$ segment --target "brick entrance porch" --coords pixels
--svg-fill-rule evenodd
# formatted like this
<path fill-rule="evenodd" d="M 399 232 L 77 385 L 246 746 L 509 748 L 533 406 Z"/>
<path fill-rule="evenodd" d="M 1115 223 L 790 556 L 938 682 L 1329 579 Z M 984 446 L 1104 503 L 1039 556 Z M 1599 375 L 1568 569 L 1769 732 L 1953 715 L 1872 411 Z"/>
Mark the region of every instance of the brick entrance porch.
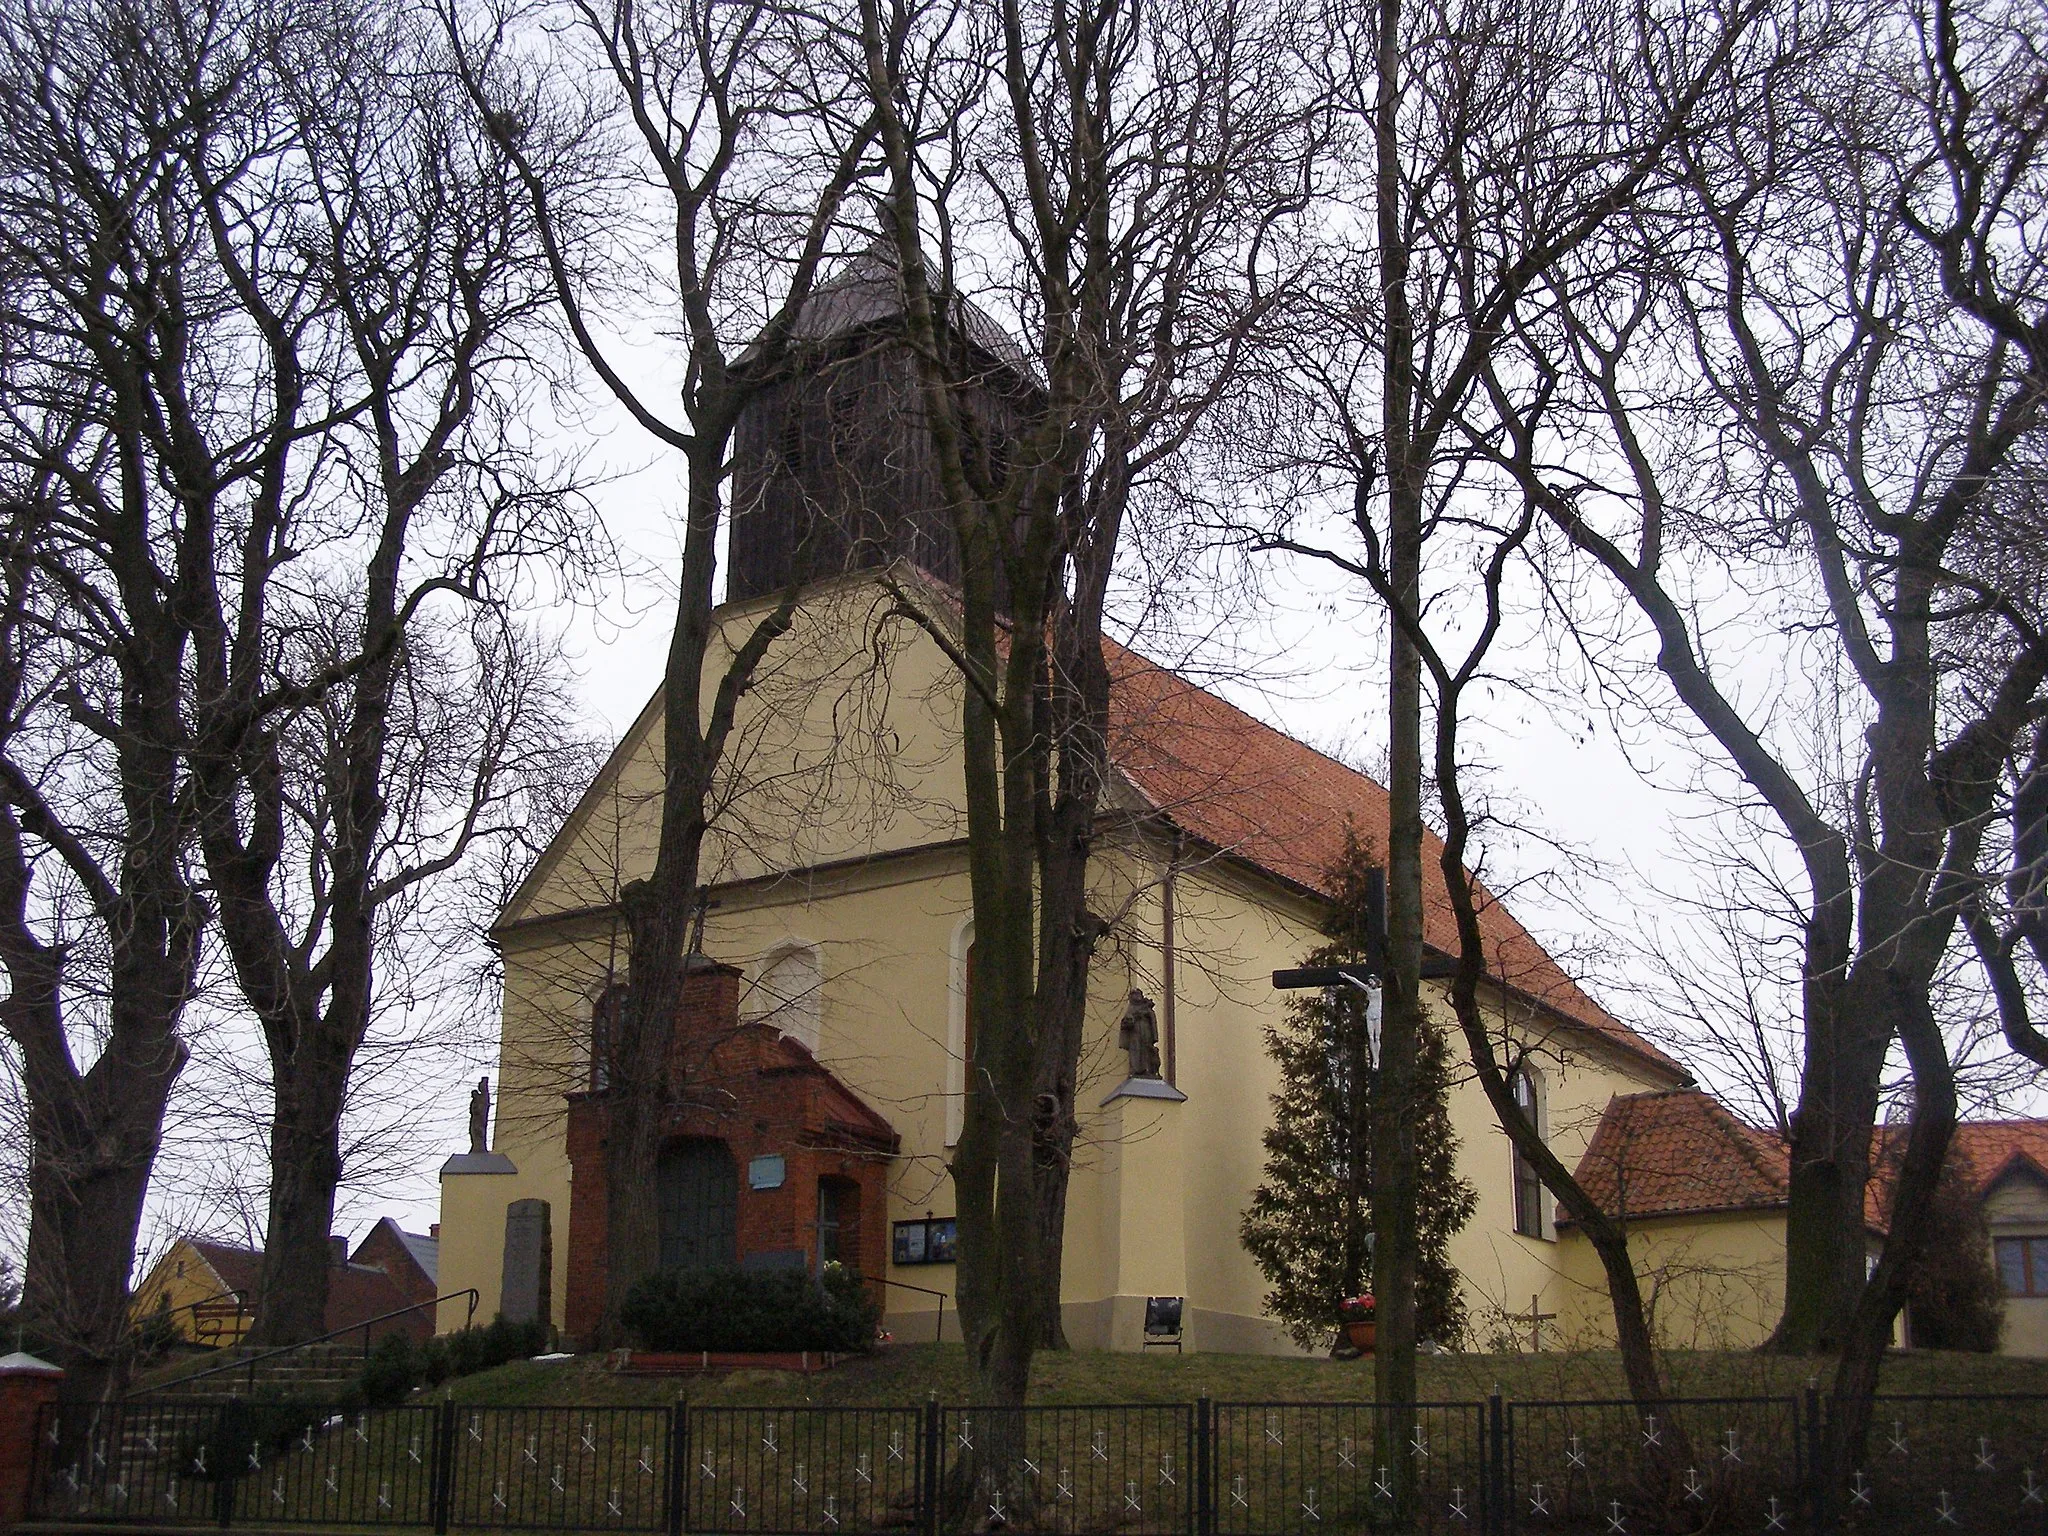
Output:
<path fill-rule="evenodd" d="M 864 1275 L 881 1277 L 887 1260 L 886 1179 L 900 1140 L 889 1123 L 814 1059 L 809 1050 L 765 1022 L 740 1021 L 740 971 L 700 955 L 686 975 L 668 1076 L 684 1090 L 665 1112 L 661 1174 L 663 1256 L 665 1263 L 814 1270 L 833 1257 Z M 604 1145 L 610 1114 L 607 1091 L 597 1087 L 569 1096 L 567 1147 L 572 1169 L 565 1331 L 577 1341 L 589 1339 L 601 1314 L 607 1262 Z"/>

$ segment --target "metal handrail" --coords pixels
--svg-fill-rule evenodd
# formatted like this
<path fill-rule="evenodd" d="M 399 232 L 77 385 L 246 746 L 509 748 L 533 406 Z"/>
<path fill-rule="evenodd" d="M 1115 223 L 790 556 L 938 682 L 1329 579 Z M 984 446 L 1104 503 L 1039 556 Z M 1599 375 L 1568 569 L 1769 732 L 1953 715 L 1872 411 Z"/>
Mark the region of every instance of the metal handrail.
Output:
<path fill-rule="evenodd" d="M 377 1324 L 431 1307 L 438 1307 L 441 1302 L 461 1297 L 468 1299 L 465 1328 L 472 1326 L 481 1297 L 477 1288 L 470 1287 L 391 1311 L 316 1337 L 277 1347 L 245 1359 L 227 1362 L 165 1384 L 174 1388 L 183 1388 L 206 1378 L 246 1368 L 248 1375 L 247 1386 L 253 1391 L 255 1379 L 255 1366 L 263 1362 L 361 1331 L 364 1335 L 363 1354 L 367 1359 L 371 1352 L 371 1329 Z"/>
<path fill-rule="evenodd" d="M 877 1276 L 861 1276 L 865 1282 L 886 1286 L 892 1286 L 935 1297 L 938 1302 L 936 1317 L 934 1342 L 943 1342 L 943 1314 L 947 1293 Z"/>
<path fill-rule="evenodd" d="M 202 1343 L 200 1309 L 230 1298 L 235 1302 L 234 1318 L 239 1321 L 247 1311 L 248 1293 L 241 1288 L 231 1288 L 221 1292 L 159 1312 L 152 1311 L 133 1325 L 137 1330 L 160 1317 L 171 1319 L 189 1310 L 193 1315 L 193 1343 Z M 216 1322 L 213 1332 L 216 1342 L 222 1330 Z"/>

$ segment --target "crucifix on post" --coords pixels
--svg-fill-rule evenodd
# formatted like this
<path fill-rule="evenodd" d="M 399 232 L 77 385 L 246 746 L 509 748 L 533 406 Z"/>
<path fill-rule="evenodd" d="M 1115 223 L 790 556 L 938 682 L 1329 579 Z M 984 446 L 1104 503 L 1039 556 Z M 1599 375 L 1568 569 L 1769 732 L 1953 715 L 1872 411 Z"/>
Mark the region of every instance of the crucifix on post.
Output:
<path fill-rule="evenodd" d="M 1378 1070 L 1384 978 L 1386 971 L 1386 882 L 1383 870 L 1371 869 L 1366 875 L 1366 961 L 1361 964 L 1346 964 L 1273 971 L 1272 986 L 1277 990 L 1323 989 L 1334 1000 L 1339 988 L 1354 989 L 1366 995 L 1368 1066 Z M 1444 978 L 1454 973 L 1457 964 L 1446 956 L 1424 954 L 1420 973 L 1423 978 Z"/>

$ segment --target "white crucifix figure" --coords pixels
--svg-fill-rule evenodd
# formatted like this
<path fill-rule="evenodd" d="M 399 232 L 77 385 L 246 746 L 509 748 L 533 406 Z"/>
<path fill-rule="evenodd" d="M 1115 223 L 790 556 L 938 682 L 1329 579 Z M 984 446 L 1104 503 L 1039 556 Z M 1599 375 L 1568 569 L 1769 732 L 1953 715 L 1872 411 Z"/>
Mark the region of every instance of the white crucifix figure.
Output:
<path fill-rule="evenodd" d="M 615 1486 L 611 1488 L 606 1507 L 608 1513 L 615 1517 L 621 1516 L 623 1511 L 619 1488 Z"/>
<path fill-rule="evenodd" d="M 857 1455 L 855 1463 L 855 1473 L 857 1480 L 862 1483 L 872 1483 L 871 1461 L 869 1453 L 863 1452 Z"/>
<path fill-rule="evenodd" d="M 248 1465 L 251 1470 L 261 1470 L 260 1442 L 253 1442 L 248 1457 Z"/>
<path fill-rule="evenodd" d="M 796 1463 L 792 1479 L 794 1490 L 800 1494 L 808 1493 L 807 1476 L 807 1468 L 805 1463 Z"/>
<path fill-rule="evenodd" d="M 1548 1515 L 1550 1511 L 1548 1503 L 1544 1494 L 1544 1486 L 1541 1482 L 1537 1482 L 1532 1485 L 1531 1512 L 1537 1515 Z"/>
<path fill-rule="evenodd" d="M 1026 1471 L 1035 1479 L 1042 1475 L 1041 1468 L 1028 1457 L 1024 1457 L 1021 1462 Z"/>
<path fill-rule="evenodd" d="M 1160 1475 L 1161 1486 L 1177 1486 L 1173 1466 L 1173 1458 L 1171 1453 L 1162 1453 Z"/>
<path fill-rule="evenodd" d="M 1007 1514 L 1003 1507 L 1000 1487 L 992 1488 L 991 1500 L 988 1506 L 991 1520 L 999 1525 L 1007 1522 Z"/>
<path fill-rule="evenodd" d="M 2024 1474 L 2022 1508 L 2029 1503 L 2039 1505 L 2044 1504 L 2043 1489 L 2036 1481 L 2031 1469 L 2027 1469 Z"/>
<path fill-rule="evenodd" d="M 329 1462 L 327 1469 L 324 1485 L 330 1494 L 338 1493 L 337 1469 L 335 1463 Z"/>
<path fill-rule="evenodd" d="M 962 1448 L 970 1450 L 974 1447 L 971 1436 L 971 1420 L 963 1416 L 956 1436 L 958 1443 Z"/>
<path fill-rule="evenodd" d="M 1266 1439 L 1270 1442 L 1276 1444 L 1284 1443 L 1279 1414 L 1268 1413 L 1266 1417 L 1265 1432 Z"/>
<path fill-rule="evenodd" d="M 174 1511 L 177 1507 L 177 1500 L 175 1488 L 165 1490 L 165 1504 Z"/>
<path fill-rule="evenodd" d="M 1585 1469 L 1587 1462 L 1580 1445 L 1580 1437 L 1573 1433 L 1569 1438 L 1568 1459 L 1568 1469 Z"/>
<path fill-rule="evenodd" d="M 1661 1432 L 1658 1427 L 1656 1417 L 1650 1415 L 1645 1417 L 1643 1432 L 1644 1445 L 1648 1446 L 1661 1445 Z"/>
<path fill-rule="evenodd" d="M 1391 1499 L 1392 1491 L 1389 1476 L 1389 1467 L 1382 1466 L 1377 1469 L 1374 1491 L 1380 1497 Z"/>
<path fill-rule="evenodd" d="M 1695 1468 L 1688 1467 L 1685 1475 L 1684 1486 L 1687 1498 L 1700 1501 L 1704 1501 L 1704 1485 L 1700 1479 Z"/>
<path fill-rule="evenodd" d="M 504 1495 L 504 1481 L 500 1479 L 495 1482 L 492 1500 L 493 1506 L 500 1509 L 507 1507 Z"/>
<path fill-rule="evenodd" d="M 117 1502 L 125 1502 L 127 1495 L 124 1483 L 116 1481 L 112 1484 L 110 1490 L 112 1495 Z"/>
<path fill-rule="evenodd" d="M 736 1487 L 729 1503 L 729 1509 L 738 1518 L 744 1520 L 746 1517 L 745 1492 L 743 1488 Z"/>
<path fill-rule="evenodd" d="M 1995 1458 L 1988 1448 L 1988 1437 L 1980 1437 L 1975 1460 L 1975 1470 L 1987 1472 L 1994 1470 Z"/>
<path fill-rule="evenodd" d="M 1462 1522 L 1467 1521 L 1467 1515 L 1463 1499 L 1462 1485 L 1454 1485 L 1452 1496 L 1449 1505 L 1449 1513 L 1452 1519 Z"/>
<path fill-rule="evenodd" d="M 367 1425 L 367 1417 L 366 1413 L 359 1412 L 354 1432 L 359 1442 L 368 1444 Z"/>
<path fill-rule="evenodd" d="M 1959 1525 L 1953 1504 L 1946 1490 L 1939 1490 L 1936 1511 L 1938 1524 Z"/>
<path fill-rule="evenodd" d="M 104 1440 L 93 1440 L 91 1458 L 95 1465 L 99 1467 L 105 1467 L 107 1463 Z"/>
<path fill-rule="evenodd" d="M 901 1429 L 892 1430 L 888 1450 L 888 1459 L 892 1461 L 901 1461 L 903 1457 L 903 1438 Z"/>
<path fill-rule="evenodd" d="M 1890 1452 L 1902 1456 L 1908 1455 L 1906 1439 L 1903 1433 L 1902 1421 L 1895 1420 L 1892 1427 L 1892 1434 L 1888 1437 Z"/>
<path fill-rule="evenodd" d="M 61 1439 L 59 1425 L 55 1418 L 53 1418 L 46 1439 L 54 1446 L 61 1444 Z M 149 1444 L 149 1448 L 153 1453 L 156 1448 L 152 1440 Z"/>
<path fill-rule="evenodd" d="M 1248 1500 L 1246 1496 L 1246 1478 L 1242 1475 L 1238 1475 L 1233 1478 L 1232 1491 L 1232 1500 L 1234 1505 L 1248 1508 Z"/>
<path fill-rule="evenodd" d="M 1340 1466 L 1344 1468 L 1355 1468 L 1356 1464 L 1353 1437 L 1345 1436 L 1340 1439 L 1338 1454 Z"/>
<path fill-rule="evenodd" d="M 652 1476 L 654 1471 L 651 1458 L 651 1444 L 643 1444 L 637 1464 L 638 1468 L 646 1475 Z"/>
<path fill-rule="evenodd" d="M 537 1435 L 530 1434 L 522 1451 L 522 1458 L 529 1464 L 537 1466 Z"/>
<path fill-rule="evenodd" d="M 205 1461 L 206 1447 L 202 1444 L 197 1449 L 194 1460 L 194 1470 L 196 1475 L 203 1476 L 206 1470 Z"/>
<path fill-rule="evenodd" d="M 594 1454 L 596 1448 L 594 1437 L 594 1422 L 586 1421 L 580 1441 L 582 1448 L 585 1452 Z"/>
<path fill-rule="evenodd" d="M 281 1473 L 276 1478 L 271 1491 L 273 1501 L 282 1506 L 285 1502 L 285 1478 Z"/>
<path fill-rule="evenodd" d="M 420 1445 L 420 1436 L 416 1433 L 411 1436 L 408 1452 L 408 1458 L 415 1464 L 421 1464 Z"/>
<path fill-rule="evenodd" d="M 1871 1506 L 1871 1491 L 1860 1468 L 1853 1473 L 1851 1489 L 1852 1505 Z"/>
<path fill-rule="evenodd" d="M 778 1449 L 776 1438 L 777 1425 L 774 1420 L 769 1420 L 765 1426 L 763 1438 L 764 1449 L 770 1454 L 778 1454 Z"/>
<path fill-rule="evenodd" d="M 302 1449 L 309 1453 L 314 1449 L 313 1442 L 314 1427 L 309 1423 L 303 1432 L 301 1443 Z"/>
<path fill-rule="evenodd" d="M 1141 1506 L 1137 1492 L 1138 1484 L 1134 1481 L 1126 1481 L 1125 1488 L 1125 1507 L 1134 1512 L 1142 1512 Z"/>
<path fill-rule="evenodd" d="M 75 1495 L 79 1490 L 81 1481 L 78 1474 L 78 1468 L 75 1464 L 64 1469 L 63 1477 L 69 1491 Z"/>
<path fill-rule="evenodd" d="M 715 1481 L 717 1476 L 711 1455 L 708 1451 L 700 1464 L 700 1470 L 706 1480 Z"/>
<path fill-rule="evenodd" d="M 1769 1499 L 1769 1509 L 1766 1531 L 1785 1531 L 1787 1528 L 1784 1517 L 1779 1510 L 1779 1499 L 1774 1496 Z"/>
<path fill-rule="evenodd" d="M 550 1484 L 552 1491 L 558 1495 L 565 1493 L 565 1486 L 563 1478 L 563 1465 L 555 1464 L 553 1468 Z"/>
<path fill-rule="evenodd" d="M 1417 1458 L 1428 1459 L 1430 1455 L 1426 1438 L 1418 1424 L 1414 1431 L 1411 1443 L 1411 1453 Z"/>
<path fill-rule="evenodd" d="M 1094 1460 L 1107 1462 L 1107 1433 L 1105 1429 L 1095 1429 L 1091 1439 L 1091 1454 Z"/>
<path fill-rule="evenodd" d="M 1611 1533 L 1626 1533 L 1626 1528 L 1624 1520 L 1621 1514 L 1618 1500 L 1611 1500 L 1607 1530 Z"/>
<path fill-rule="evenodd" d="M 471 1417 L 467 1432 L 470 1438 L 478 1443 L 482 1442 L 480 1414 L 473 1413 Z"/>
<path fill-rule="evenodd" d="M 1742 1460 L 1737 1431 L 1731 1427 L 1726 1431 L 1721 1449 L 1724 1459 L 1739 1464 Z"/>
<path fill-rule="evenodd" d="M 822 1520 L 825 1525 L 836 1528 L 841 1523 L 836 1513 L 836 1497 L 828 1494 L 823 1498 L 822 1513 Z"/>
<path fill-rule="evenodd" d="M 1072 1475 L 1067 1467 L 1061 1465 L 1056 1480 L 1056 1501 L 1063 1500 L 1072 1501 L 1074 1497 L 1072 1487 Z"/>
<path fill-rule="evenodd" d="M 377 1503 L 379 1508 L 390 1509 L 390 1484 L 386 1482 L 380 1482 Z"/>
<path fill-rule="evenodd" d="M 151 1455 L 159 1454 L 159 1448 L 155 1436 L 153 1427 L 143 1435 L 143 1443 L 146 1449 Z M 56 1443 L 55 1428 L 53 1423 L 52 1444 Z"/>
<path fill-rule="evenodd" d="M 1321 1516 L 1316 1506 L 1317 1502 L 1317 1489 L 1315 1485 L 1309 1485 L 1305 1490 L 1305 1498 L 1301 1507 L 1307 1518 L 1314 1521 L 1320 1522 Z"/>

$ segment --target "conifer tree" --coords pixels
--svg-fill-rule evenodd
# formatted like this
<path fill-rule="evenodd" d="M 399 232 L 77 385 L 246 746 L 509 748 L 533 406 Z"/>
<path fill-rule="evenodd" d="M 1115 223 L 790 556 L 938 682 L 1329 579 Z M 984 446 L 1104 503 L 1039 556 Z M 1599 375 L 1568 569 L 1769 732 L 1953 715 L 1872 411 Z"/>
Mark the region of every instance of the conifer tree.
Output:
<path fill-rule="evenodd" d="M 1274 1121 L 1265 1134 L 1266 1172 L 1241 1223 L 1241 1239 L 1272 1286 L 1265 1305 L 1305 1350 L 1326 1347 L 1336 1326 L 1339 1302 L 1370 1288 L 1371 1085 L 1364 992 L 1349 989 L 1289 1001 L 1283 1021 L 1266 1028 L 1267 1049 L 1281 1068 L 1281 1090 L 1273 1097 Z M 1473 1216 L 1477 1192 L 1456 1170 L 1457 1147 L 1448 1112 L 1449 1050 L 1443 1033 L 1432 1025 L 1421 1032 L 1417 1080 L 1418 1214 L 1420 1245 L 1416 1298 L 1418 1335 L 1454 1348 L 1465 1338 L 1467 1318 L 1456 1272 L 1447 1258 L 1447 1240 Z M 1337 898 L 1326 927 L 1328 941 L 1304 957 L 1308 967 L 1361 963 L 1367 959 L 1366 878 L 1377 862 L 1371 848 L 1347 825 L 1343 852 L 1330 874 Z"/>

